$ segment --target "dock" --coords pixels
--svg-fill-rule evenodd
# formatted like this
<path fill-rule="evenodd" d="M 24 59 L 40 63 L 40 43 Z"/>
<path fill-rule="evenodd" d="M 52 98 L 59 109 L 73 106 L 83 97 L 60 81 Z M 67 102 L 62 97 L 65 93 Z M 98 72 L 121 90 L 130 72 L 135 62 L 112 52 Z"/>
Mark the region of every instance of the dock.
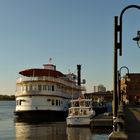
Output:
<path fill-rule="evenodd" d="M 123 127 L 121 127 L 117 130 L 113 131 L 112 132 L 109 136 L 109 140 L 118 140 L 116 139 L 123 140 L 140 140 L 140 106 L 138 105 L 139 106 L 135 105 L 125 105 L 124 110 L 124 125 L 124 129 L 122 129 Z M 121 125 L 121 122 L 120 123 Z"/>
<path fill-rule="evenodd" d="M 114 132 L 114 134 L 112 133 L 113 134 L 112 137 L 110 132 L 109 136 L 109 140 L 113 140 L 118 138 L 123 140 L 125 139 L 130 140 L 140 140 L 140 105 L 125 105 L 124 108 L 124 130 L 121 131 L 113 131 L 113 121 L 113 117 L 111 113 L 106 113 L 100 114 L 96 116 L 92 119 L 90 124 L 91 130 L 97 131 L 96 130 L 96 129 L 100 128 L 100 131 L 105 129 L 107 130 L 109 129 L 107 128 L 112 129 L 112 132 Z"/>
<path fill-rule="evenodd" d="M 125 126 L 126 132 L 128 135 L 128 140 L 140 140 L 140 106 L 129 105 L 125 107 Z"/>
<path fill-rule="evenodd" d="M 100 128 L 107 127 L 113 128 L 113 118 L 112 113 L 106 112 L 107 113 L 100 114 L 94 117 L 91 121 L 90 125 L 91 129 L 98 128 L 96 127 Z"/>

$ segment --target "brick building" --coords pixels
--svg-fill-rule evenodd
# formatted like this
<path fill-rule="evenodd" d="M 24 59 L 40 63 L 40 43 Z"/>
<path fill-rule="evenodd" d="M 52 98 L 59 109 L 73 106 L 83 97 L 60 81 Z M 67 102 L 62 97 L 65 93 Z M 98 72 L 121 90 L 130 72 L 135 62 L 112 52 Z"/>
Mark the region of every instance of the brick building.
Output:
<path fill-rule="evenodd" d="M 130 74 L 126 74 L 121 80 L 121 90 L 123 97 L 123 101 L 125 101 L 131 103 L 136 103 L 140 102 L 140 73 L 128 73 Z"/>

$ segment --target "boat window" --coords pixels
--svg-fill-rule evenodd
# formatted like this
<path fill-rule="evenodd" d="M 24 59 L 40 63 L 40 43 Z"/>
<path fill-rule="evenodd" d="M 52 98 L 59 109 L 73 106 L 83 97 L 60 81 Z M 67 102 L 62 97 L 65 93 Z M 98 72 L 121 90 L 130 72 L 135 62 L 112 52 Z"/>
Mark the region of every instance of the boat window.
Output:
<path fill-rule="evenodd" d="M 17 102 L 17 105 L 21 105 L 22 100 L 17 100 L 16 104 Z"/>
<path fill-rule="evenodd" d="M 59 99 L 59 107 L 61 103 Z"/>
<path fill-rule="evenodd" d="M 24 84 L 23 89 L 23 91 L 26 91 L 26 86 Z"/>
<path fill-rule="evenodd" d="M 32 85 L 29 86 L 30 89 L 28 90 L 32 91 Z"/>
<path fill-rule="evenodd" d="M 86 102 L 86 106 L 87 108 L 90 104 L 90 102 Z"/>
<path fill-rule="evenodd" d="M 38 85 L 38 90 L 41 91 L 42 87 L 41 85 Z"/>
<path fill-rule="evenodd" d="M 47 85 L 43 85 L 43 90 L 47 90 Z"/>
<path fill-rule="evenodd" d="M 79 112 L 76 108 L 74 111 L 74 115 L 78 115 L 79 113 Z"/>
<path fill-rule="evenodd" d="M 58 100 L 56 100 L 56 106 L 58 106 Z"/>
<path fill-rule="evenodd" d="M 48 102 L 52 101 L 50 100 L 52 99 L 47 99 Z"/>
<path fill-rule="evenodd" d="M 51 86 L 49 84 L 48 86 L 48 90 L 50 91 L 51 90 Z"/>
<path fill-rule="evenodd" d="M 54 103 L 54 99 L 52 99 L 52 105 L 56 105 Z"/>
<path fill-rule="evenodd" d="M 45 86 L 45 90 L 49 89 L 48 88 L 46 84 Z"/>
<path fill-rule="evenodd" d="M 74 106 L 78 107 L 79 106 L 79 102 L 75 102 L 74 105 Z"/>
<path fill-rule="evenodd" d="M 52 91 L 54 91 L 54 85 L 52 85 Z"/>
<path fill-rule="evenodd" d="M 29 85 L 26 85 L 26 91 L 29 91 Z"/>
<path fill-rule="evenodd" d="M 19 100 L 19 105 L 21 105 L 22 100 Z"/>
<path fill-rule="evenodd" d="M 32 85 L 32 88 L 35 92 L 37 88 L 37 85 Z"/>

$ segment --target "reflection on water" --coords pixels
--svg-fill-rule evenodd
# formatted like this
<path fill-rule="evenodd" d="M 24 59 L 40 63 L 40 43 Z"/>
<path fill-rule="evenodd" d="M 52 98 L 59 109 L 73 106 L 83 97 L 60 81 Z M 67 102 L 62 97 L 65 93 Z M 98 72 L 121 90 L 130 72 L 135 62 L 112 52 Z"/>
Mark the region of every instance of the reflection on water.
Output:
<path fill-rule="evenodd" d="M 91 140 L 91 136 L 92 136 L 90 129 L 90 128 L 85 127 L 87 128 L 81 127 L 67 127 L 67 130 L 68 140 Z"/>
<path fill-rule="evenodd" d="M 15 122 L 15 136 L 16 140 L 47 140 L 45 139 L 50 140 L 106 140 L 108 139 L 107 134 L 108 133 L 101 133 L 97 134 L 97 132 L 95 133 L 88 127 L 67 127 L 65 122 L 46 123 L 31 123 L 19 122 Z"/>
<path fill-rule="evenodd" d="M 15 131 L 16 135 L 15 133 L 16 140 L 22 140 L 20 139 L 25 140 L 29 139 L 38 140 L 47 140 L 45 139 L 52 140 L 67 140 L 66 130 L 66 126 L 65 122 L 53 123 L 47 123 L 33 124 L 18 122 L 16 123 L 15 124 Z"/>
<path fill-rule="evenodd" d="M 111 131 L 106 132 L 108 131 L 105 131 L 101 133 L 98 134 L 96 130 L 94 134 L 94 131 L 91 131 L 91 129 L 87 127 L 67 127 L 67 132 L 68 140 L 108 140 L 108 135 L 110 132 Z M 100 129 L 99 132 L 101 132 Z"/>
<path fill-rule="evenodd" d="M 41 122 L 32 122 L 28 123 L 22 120 L 17 120 L 17 118 L 14 122 L 14 117 L 15 117 L 13 113 L 15 108 L 15 102 L 13 101 L 0 101 L 0 140 L 107 140 L 108 138 L 108 134 L 112 133 L 110 132 L 112 131 L 108 132 L 104 128 L 103 131 L 95 129 L 96 130 L 90 130 L 90 128 L 80 127 L 68 127 L 66 126 L 66 122 L 57 122 L 53 123 Z"/>

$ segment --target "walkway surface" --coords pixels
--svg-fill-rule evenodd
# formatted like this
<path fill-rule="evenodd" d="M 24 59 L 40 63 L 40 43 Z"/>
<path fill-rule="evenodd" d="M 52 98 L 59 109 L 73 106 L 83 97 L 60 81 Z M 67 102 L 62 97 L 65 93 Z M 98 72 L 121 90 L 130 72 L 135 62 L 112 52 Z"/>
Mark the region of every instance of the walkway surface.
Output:
<path fill-rule="evenodd" d="M 125 111 L 125 116 L 126 114 L 125 119 L 126 131 L 128 135 L 128 140 L 140 140 L 140 106 L 132 106 L 128 105 L 130 106 L 126 106 Z"/>

